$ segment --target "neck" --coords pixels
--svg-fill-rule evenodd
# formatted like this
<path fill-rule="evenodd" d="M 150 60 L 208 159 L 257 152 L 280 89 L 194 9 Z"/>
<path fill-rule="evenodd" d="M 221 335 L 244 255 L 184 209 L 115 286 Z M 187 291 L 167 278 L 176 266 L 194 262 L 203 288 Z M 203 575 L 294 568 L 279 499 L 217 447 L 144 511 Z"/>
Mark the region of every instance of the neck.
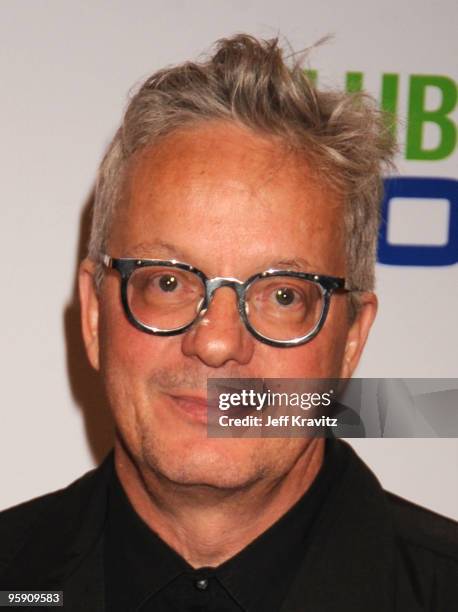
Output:
<path fill-rule="evenodd" d="M 238 553 L 272 525 L 292 507 L 309 488 L 323 463 L 324 451 L 324 439 L 313 439 L 288 472 L 280 478 L 266 478 L 241 489 L 231 490 L 220 490 L 214 487 L 182 485 L 168 481 L 149 470 L 147 474 L 140 470 L 119 441 L 115 441 L 115 469 L 122 485 L 133 507 L 142 520 L 194 568 L 217 566 Z"/>

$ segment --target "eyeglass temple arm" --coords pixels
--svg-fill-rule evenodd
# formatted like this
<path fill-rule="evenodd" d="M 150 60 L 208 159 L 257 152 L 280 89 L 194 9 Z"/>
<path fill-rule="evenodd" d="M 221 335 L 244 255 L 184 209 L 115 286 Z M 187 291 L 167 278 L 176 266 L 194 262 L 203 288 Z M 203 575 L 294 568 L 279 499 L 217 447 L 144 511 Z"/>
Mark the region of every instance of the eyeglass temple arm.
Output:
<path fill-rule="evenodd" d="M 100 260 L 102 264 L 108 268 L 112 268 L 113 260 L 114 259 L 106 254 L 102 253 L 100 255 Z"/>

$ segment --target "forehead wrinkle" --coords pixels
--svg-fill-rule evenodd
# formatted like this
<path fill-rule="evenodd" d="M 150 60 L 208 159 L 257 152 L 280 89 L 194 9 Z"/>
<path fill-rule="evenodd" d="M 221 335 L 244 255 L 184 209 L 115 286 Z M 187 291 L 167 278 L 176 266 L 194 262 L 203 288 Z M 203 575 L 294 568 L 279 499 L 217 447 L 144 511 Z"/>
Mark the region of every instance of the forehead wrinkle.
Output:
<path fill-rule="evenodd" d="M 173 259 L 180 258 L 184 259 L 187 257 L 186 252 L 182 250 L 178 247 L 162 240 L 156 240 L 151 242 L 143 241 L 132 246 L 127 247 L 124 252 L 124 256 L 128 257 L 146 259 L 156 259 L 158 254 L 165 254 Z"/>

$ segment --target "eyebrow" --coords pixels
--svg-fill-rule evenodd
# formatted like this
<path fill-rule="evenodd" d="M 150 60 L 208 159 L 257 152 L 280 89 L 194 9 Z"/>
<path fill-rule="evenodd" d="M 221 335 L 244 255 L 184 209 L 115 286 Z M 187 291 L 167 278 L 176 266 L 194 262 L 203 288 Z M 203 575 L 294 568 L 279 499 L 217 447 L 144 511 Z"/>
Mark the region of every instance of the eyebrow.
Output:
<path fill-rule="evenodd" d="M 163 255 L 171 259 L 176 259 L 184 262 L 193 264 L 192 259 L 188 253 L 169 243 L 161 240 L 151 242 L 142 242 L 128 248 L 125 252 L 125 257 L 149 259 L 160 259 Z M 258 266 L 260 272 L 269 269 L 283 269 L 303 270 L 305 269 L 312 270 L 313 267 L 307 259 L 300 257 L 294 258 L 283 257 L 273 259 L 265 260 L 262 265 Z"/>
<path fill-rule="evenodd" d="M 281 259 L 270 262 L 268 265 L 269 268 L 283 268 L 302 270 L 306 268 L 312 269 L 311 265 L 306 259 L 298 257 L 300 258 L 286 259 Z"/>
<path fill-rule="evenodd" d="M 142 242 L 128 248 L 125 252 L 125 257 L 138 258 L 152 258 L 158 259 L 158 255 L 166 254 L 173 259 L 181 259 L 186 260 L 187 256 L 185 253 L 175 246 L 162 240 L 158 240 L 153 242 Z M 154 254 L 153 258 L 151 254 Z"/>

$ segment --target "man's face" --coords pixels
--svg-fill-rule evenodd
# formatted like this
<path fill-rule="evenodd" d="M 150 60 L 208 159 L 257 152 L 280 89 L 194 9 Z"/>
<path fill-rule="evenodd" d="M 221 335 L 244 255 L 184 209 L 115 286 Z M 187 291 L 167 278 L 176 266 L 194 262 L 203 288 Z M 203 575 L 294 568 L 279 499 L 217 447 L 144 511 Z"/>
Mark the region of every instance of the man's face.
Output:
<path fill-rule="evenodd" d="M 88 282 L 90 265 L 86 261 L 81 272 L 83 320 L 87 320 L 85 336 L 91 363 L 101 369 L 118 432 L 140 469 L 152 470 L 177 483 L 214 485 L 227 488 L 243 486 L 262 477 L 278 477 L 288 471 L 309 443 L 304 439 L 208 439 L 205 424 L 193 415 L 193 398 L 205 399 L 207 378 L 289 378 L 349 376 L 355 366 L 374 313 L 349 325 L 347 296 L 334 295 L 325 326 L 312 341 L 294 348 L 275 348 L 253 338 L 239 319 L 235 291 L 227 287 L 218 289 L 208 310 L 195 326 L 183 334 L 170 337 L 152 336 L 136 329 L 127 320 L 120 301 L 120 279 L 117 271 L 108 272 L 97 301 Z M 161 143 L 138 154 L 131 164 L 125 200 L 116 215 L 107 249 L 110 256 L 181 260 L 202 270 L 208 277 L 225 276 L 242 280 L 270 268 L 285 268 L 345 277 L 345 266 L 342 204 L 337 196 L 319 180 L 304 159 L 286 152 L 276 142 L 223 122 L 206 124 L 169 135 Z"/>

